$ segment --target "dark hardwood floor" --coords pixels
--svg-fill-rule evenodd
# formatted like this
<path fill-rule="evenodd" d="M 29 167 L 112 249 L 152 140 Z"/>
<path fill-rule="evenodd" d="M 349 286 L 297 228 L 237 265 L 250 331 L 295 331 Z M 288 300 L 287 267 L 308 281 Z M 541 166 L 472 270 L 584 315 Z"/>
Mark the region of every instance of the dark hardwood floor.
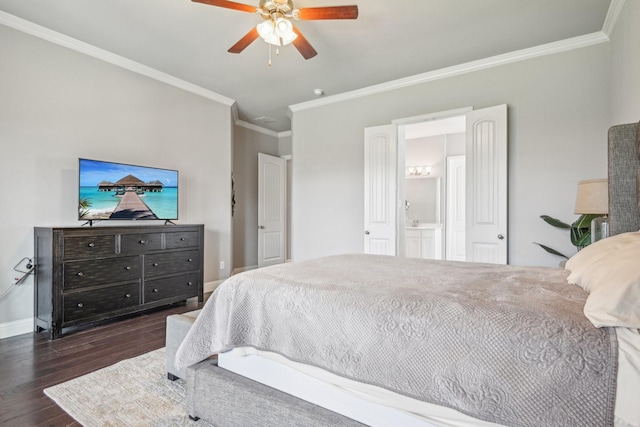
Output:
<path fill-rule="evenodd" d="M 49 341 L 46 333 L 31 333 L 0 340 L 0 425 L 21 427 L 38 426 L 81 426 L 76 422 L 43 393 L 43 389 L 58 384 L 129 358 L 163 347 L 165 343 L 166 317 L 171 314 L 187 312 L 202 307 L 193 299 L 184 304 L 175 305 L 106 323 L 69 334 L 60 339 Z"/>

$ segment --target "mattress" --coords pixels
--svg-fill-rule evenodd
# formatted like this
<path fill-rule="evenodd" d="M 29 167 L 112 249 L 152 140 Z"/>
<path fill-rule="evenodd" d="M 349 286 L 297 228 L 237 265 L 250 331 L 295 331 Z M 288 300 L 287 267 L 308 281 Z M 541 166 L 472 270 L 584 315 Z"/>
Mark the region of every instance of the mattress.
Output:
<path fill-rule="evenodd" d="M 250 347 L 239 347 L 219 355 L 218 365 L 222 368 L 295 396 L 373 427 L 400 425 L 408 427 L 483 427 L 498 426 L 498 424 L 479 420 L 451 409 L 407 397 L 382 388 L 344 378 L 317 367 L 294 362 L 276 353 L 260 350 Z M 614 426 L 619 427 L 640 427 L 640 407 L 637 403 L 637 390 L 640 383 L 640 331 L 633 329 L 617 328 L 618 352 L 618 374 Z"/>

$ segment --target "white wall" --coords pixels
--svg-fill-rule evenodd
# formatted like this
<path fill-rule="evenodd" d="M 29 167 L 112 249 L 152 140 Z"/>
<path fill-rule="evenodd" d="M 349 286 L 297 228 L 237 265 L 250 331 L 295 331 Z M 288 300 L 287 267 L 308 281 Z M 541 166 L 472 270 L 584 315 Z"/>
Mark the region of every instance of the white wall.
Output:
<path fill-rule="evenodd" d="M 293 190 L 292 251 L 294 260 L 363 250 L 363 131 L 364 127 L 387 124 L 395 119 L 471 106 L 477 109 L 507 103 L 509 118 L 509 262 L 518 265 L 540 265 L 557 266 L 559 259 L 544 252 L 531 242 L 540 241 L 565 252 L 575 251 L 566 234 L 547 225 L 538 217 L 544 213 L 570 222 L 577 218 L 573 213 L 577 183 L 582 179 L 606 177 L 606 134 L 611 122 L 609 116 L 609 45 L 601 44 L 527 60 L 386 92 L 324 105 L 292 109 Z"/>
<path fill-rule="evenodd" d="M 0 186 L 0 233 L 3 243 L 0 247 L 0 293 L 8 288 L 16 274 L 12 268 L 22 257 L 33 257 L 33 226 L 80 226 L 77 218 L 78 157 L 177 169 L 180 173 L 179 223 L 205 223 L 205 282 L 227 277 L 232 263 L 230 197 L 232 122 L 230 107 L 173 87 L 8 28 L 0 26 Z M 9 329 L 31 328 L 33 312 L 33 279 L 29 279 L 0 301 L 0 337 Z M 226 260 L 227 268 L 220 272 L 218 264 Z M 114 225 L 99 222 L 97 226 Z"/>
<path fill-rule="evenodd" d="M 640 121 L 640 25 L 638 25 L 638 17 L 640 17 L 640 0 L 627 0 L 621 13 L 611 38 L 612 66 L 611 99 L 612 125 L 631 123 Z"/>

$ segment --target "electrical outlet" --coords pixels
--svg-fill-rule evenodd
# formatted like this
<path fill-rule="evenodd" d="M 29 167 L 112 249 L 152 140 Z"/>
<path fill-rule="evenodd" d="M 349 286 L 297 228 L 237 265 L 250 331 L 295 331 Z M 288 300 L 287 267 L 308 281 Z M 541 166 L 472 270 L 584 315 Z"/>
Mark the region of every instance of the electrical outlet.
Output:
<path fill-rule="evenodd" d="M 220 261 L 220 270 L 224 270 L 225 268 L 225 261 Z"/>

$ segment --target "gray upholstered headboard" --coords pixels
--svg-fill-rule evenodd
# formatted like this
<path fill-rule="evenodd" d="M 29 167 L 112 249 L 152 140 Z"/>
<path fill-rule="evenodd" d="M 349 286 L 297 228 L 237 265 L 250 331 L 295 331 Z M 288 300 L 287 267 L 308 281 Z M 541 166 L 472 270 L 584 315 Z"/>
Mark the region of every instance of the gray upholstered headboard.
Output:
<path fill-rule="evenodd" d="M 640 207 L 638 203 L 640 187 L 640 123 L 624 124 L 609 128 L 608 137 L 608 171 L 610 235 L 640 230 Z"/>

